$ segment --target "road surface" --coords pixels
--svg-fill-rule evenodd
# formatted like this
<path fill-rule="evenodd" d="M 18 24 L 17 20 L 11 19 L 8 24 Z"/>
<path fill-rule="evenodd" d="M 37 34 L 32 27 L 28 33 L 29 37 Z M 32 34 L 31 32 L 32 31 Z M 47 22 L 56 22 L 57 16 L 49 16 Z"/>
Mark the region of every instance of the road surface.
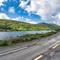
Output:
<path fill-rule="evenodd" d="M 59 42 L 60 44 L 60 33 L 57 33 L 57 34 L 45 39 L 37 40 L 35 42 L 25 43 L 21 46 L 20 45 L 9 47 L 4 48 L 6 47 L 2 48 L 4 47 L 0 47 L 0 60 L 31 60 L 35 57 L 39 55 L 39 54 L 44 52 L 45 51 L 46 51 L 51 47 L 54 45 L 58 44 Z"/>
<path fill-rule="evenodd" d="M 60 44 L 56 44 L 58 45 L 55 45 L 55 47 L 52 47 L 46 51 L 40 54 L 40 55 L 33 59 L 34 60 L 60 60 Z"/>

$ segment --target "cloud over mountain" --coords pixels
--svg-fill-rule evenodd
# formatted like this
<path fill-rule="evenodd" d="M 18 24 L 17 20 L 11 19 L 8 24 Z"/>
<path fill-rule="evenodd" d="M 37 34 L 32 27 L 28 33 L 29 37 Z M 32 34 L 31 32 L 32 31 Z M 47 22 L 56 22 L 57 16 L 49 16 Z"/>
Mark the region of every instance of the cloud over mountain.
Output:
<path fill-rule="evenodd" d="M 23 17 L 22 21 L 33 22 L 33 23 L 44 22 L 59 24 L 60 26 L 60 0 L 1 0 L 0 3 L 0 13 L 3 13 L 3 15 L 7 14 L 5 15 L 9 16 L 10 19 L 14 19 L 14 17 L 16 21 L 16 18 L 21 20 L 22 16 Z M 1 18 L 1 14 L 0 16 Z M 24 19 L 26 20 L 23 20 Z M 57 22 L 58 23 L 56 23 L 56 22 Z"/>

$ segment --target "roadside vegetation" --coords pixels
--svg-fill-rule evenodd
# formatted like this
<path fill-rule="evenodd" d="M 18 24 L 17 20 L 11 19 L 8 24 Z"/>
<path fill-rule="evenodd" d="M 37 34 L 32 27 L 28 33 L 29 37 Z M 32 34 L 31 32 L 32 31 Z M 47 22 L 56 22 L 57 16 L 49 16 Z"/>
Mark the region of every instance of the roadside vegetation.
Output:
<path fill-rule="evenodd" d="M 8 40 L 0 40 L 0 46 L 5 46 L 14 45 L 18 43 L 23 42 L 31 41 L 37 39 L 41 38 L 39 39 L 44 38 L 45 38 L 53 34 L 55 34 L 55 33 L 60 31 L 60 26 L 53 24 L 42 23 L 36 24 L 31 24 L 23 22 L 15 21 L 10 20 L 0 19 L 0 32 L 10 32 L 23 31 L 45 31 L 43 30 L 48 31 L 50 30 L 53 31 L 45 34 L 29 34 L 22 36 L 17 36 L 17 38 Z M 53 32 L 54 31 L 56 32 Z"/>
<path fill-rule="evenodd" d="M 54 24 L 41 23 L 37 24 L 31 24 L 24 22 L 15 21 L 9 20 L 0 19 L 0 31 L 7 32 L 11 31 L 9 32 L 16 31 L 34 31 L 47 30 L 47 31 L 50 30 L 55 30 L 60 29 L 60 26 L 58 26 Z"/>
<path fill-rule="evenodd" d="M 14 45 L 18 43 L 31 41 L 37 39 L 45 38 L 52 35 L 56 33 L 57 32 L 48 32 L 50 33 L 42 34 L 29 34 L 22 36 L 17 36 L 17 38 L 8 40 L 0 40 L 0 46 L 7 46 Z"/>

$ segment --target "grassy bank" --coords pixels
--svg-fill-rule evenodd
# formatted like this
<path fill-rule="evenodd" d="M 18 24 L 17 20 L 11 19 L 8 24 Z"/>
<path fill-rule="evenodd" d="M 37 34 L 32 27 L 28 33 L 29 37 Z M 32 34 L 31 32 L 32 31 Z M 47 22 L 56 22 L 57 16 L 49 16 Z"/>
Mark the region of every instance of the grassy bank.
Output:
<path fill-rule="evenodd" d="M 41 38 L 45 38 L 52 35 L 56 33 L 57 32 L 49 32 L 51 33 L 41 34 L 29 34 L 22 36 L 19 37 L 19 35 L 17 38 L 9 40 L 0 40 L 0 46 L 5 46 L 14 45 L 18 43 L 31 41 L 37 39 Z"/>

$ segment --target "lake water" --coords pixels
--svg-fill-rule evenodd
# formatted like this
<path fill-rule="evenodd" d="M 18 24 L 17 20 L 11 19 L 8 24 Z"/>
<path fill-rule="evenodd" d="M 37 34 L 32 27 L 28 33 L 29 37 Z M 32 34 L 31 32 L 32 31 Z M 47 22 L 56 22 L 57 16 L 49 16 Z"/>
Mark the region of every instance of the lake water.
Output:
<path fill-rule="evenodd" d="M 37 34 L 35 33 L 40 34 L 45 34 L 43 33 L 52 32 L 50 31 L 22 31 L 20 32 L 0 32 L 0 40 L 4 40 L 12 38 L 12 39 L 18 37 L 16 36 L 20 36 L 28 34 Z"/>

